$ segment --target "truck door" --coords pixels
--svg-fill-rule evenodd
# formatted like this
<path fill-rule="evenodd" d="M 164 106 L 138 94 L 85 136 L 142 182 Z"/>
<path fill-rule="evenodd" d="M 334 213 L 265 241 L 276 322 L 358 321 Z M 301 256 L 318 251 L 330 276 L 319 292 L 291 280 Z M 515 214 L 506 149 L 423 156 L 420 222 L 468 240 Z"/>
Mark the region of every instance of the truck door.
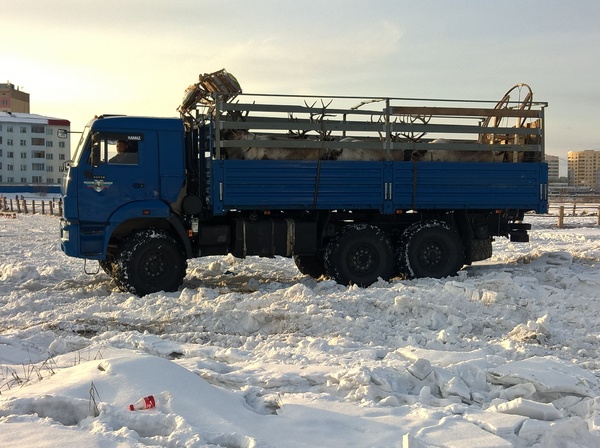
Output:
<path fill-rule="evenodd" d="M 148 182 L 146 168 L 156 154 L 150 149 L 156 146 L 151 142 L 156 137 L 151 133 L 96 132 L 92 135 L 89 163 L 89 169 L 84 171 L 79 200 L 79 216 L 81 221 L 88 221 L 102 223 L 108 222 L 111 215 L 123 205 L 137 201 L 142 201 L 152 196 L 156 189 L 156 181 Z"/>

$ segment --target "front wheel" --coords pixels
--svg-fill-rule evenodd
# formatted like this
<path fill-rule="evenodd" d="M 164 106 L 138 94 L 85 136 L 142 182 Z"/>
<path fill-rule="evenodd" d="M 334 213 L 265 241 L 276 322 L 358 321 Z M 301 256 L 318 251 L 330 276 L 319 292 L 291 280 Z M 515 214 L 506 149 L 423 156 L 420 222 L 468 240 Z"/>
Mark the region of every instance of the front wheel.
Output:
<path fill-rule="evenodd" d="M 369 286 L 380 278 L 387 280 L 392 277 L 396 269 L 392 245 L 389 236 L 376 226 L 364 224 L 354 224 L 343 227 L 328 245 L 325 255 L 325 268 L 328 275 L 339 283 L 344 285 L 355 284 L 362 287 Z"/>
<path fill-rule="evenodd" d="M 406 266 L 410 276 L 417 278 L 425 277 L 440 278 L 456 275 L 464 264 L 464 247 L 459 235 L 443 221 L 431 220 L 433 221 L 418 222 L 410 226 L 403 234 L 403 246 L 399 253 L 401 260 Z"/>
<path fill-rule="evenodd" d="M 185 276 L 187 265 L 183 250 L 178 242 L 166 231 L 149 229 L 135 232 L 122 243 L 118 256 L 113 268 L 113 277 L 120 289 L 141 296 L 162 290 L 168 292 L 176 291 L 182 283 Z"/>
<path fill-rule="evenodd" d="M 99 265 L 102 269 L 107 275 L 112 276 L 113 274 L 113 267 L 114 263 L 111 259 L 111 261 L 107 260 L 99 260 Z"/>
<path fill-rule="evenodd" d="M 319 278 L 324 275 L 326 275 L 326 269 L 325 269 L 323 257 L 318 255 L 294 255 L 293 259 L 298 269 L 302 274 L 310 276 L 314 278 Z"/>

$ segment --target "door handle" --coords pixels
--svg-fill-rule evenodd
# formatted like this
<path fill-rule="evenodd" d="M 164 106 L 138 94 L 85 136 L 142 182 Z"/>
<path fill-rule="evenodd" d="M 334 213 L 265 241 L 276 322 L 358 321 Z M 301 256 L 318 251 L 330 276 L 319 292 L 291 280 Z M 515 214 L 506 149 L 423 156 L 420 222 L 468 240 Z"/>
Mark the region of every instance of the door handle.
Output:
<path fill-rule="evenodd" d="M 143 188 L 144 186 L 144 184 L 142 183 L 137 183 L 137 182 L 131 185 L 133 186 L 131 187 L 136 188 Z"/>

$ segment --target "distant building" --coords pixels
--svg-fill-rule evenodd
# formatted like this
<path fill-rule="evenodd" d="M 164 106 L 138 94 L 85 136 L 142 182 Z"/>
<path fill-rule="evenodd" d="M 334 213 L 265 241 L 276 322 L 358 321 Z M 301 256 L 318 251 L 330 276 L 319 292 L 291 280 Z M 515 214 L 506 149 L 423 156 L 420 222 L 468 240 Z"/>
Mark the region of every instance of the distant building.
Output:
<path fill-rule="evenodd" d="M 0 189 L 11 190 L 15 188 L 27 191 L 32 189 L 58 185 L 62 179 L 66 163 L 70 158 L 70 139 L 58 138 L 57 131 L 61 129 L 70 130 L 70 124 L 68 120 L 38 115 L 30 113 L 30 95 L 9 82 L 0 84 Z"/>
<path fill-rule="evenodd" d="M 70 130 L 70 122 L 67 120 L 26 113 L 8 112 L 0 112 L 0 187 L 26 186 L 30 188 L 54 185 L 58 185 L 62 179 L 66 163 L 70 158 L 70 140 L 66 138 L 58 138 L 58 129 Z"/>
<path fill-rule="evenodd" d="M 545 155 L 545 159 L 548 165 L 548 176 L 550 182 L 560 179 L 559 170 L 559 156 Z"/>
<path fill-rule="evenodd" d="M 22 91 L 11 83 L 7 82 L 8 83 L 0 83 L 0 112 L 30 113 L 30 109 L 29 94 Z"/>
<path fill-rule="evenodd" d="M 569 183 L 575 187 L 585 187 L 595 191 L 596 192 L 600 192 L 600 183 L 598 183 L 600 166 L 600 151 L 592 150 L 586 150 L 582 151 L 568 151 L 568 171 Z"/>

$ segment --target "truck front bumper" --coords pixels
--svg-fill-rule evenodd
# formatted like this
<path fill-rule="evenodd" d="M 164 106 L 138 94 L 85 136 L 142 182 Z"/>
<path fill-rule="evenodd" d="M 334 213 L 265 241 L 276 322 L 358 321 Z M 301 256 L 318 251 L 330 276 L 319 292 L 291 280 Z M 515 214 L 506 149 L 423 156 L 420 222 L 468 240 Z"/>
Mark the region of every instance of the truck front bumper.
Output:
<path fill-rule="evenodd" d="M 79 230 L 78 226 L 70 222 L 63 218 L 61 218 L 60 225 L 60 233 L 61 249 L 66 255 L 74 257 L 80 257 L 79 249 L 77 243 L 79 240 Z"/>

